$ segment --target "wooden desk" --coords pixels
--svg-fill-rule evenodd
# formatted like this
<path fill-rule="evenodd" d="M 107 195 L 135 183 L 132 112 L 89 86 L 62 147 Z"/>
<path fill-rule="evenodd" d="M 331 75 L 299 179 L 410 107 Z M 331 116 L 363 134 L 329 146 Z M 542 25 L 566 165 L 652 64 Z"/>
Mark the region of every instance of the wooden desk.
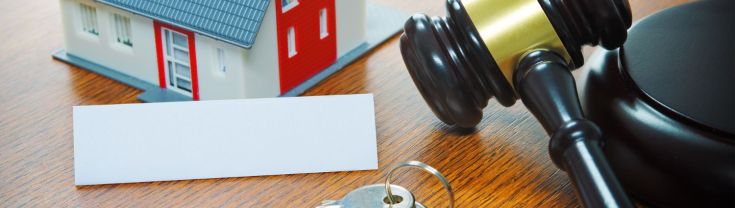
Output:
<path fill-rule="evenodd" d="M 200 180 L 75 187 L 73 169 L 72 105 L 134 103 L 139 91 L 98 75 L 52 60 L 50 53 L 63 47 L 58 0 L 28 0 L 24 1 L 3 1 L 0 8 L 0 164 L 0 207 L 112 207 L 167 207 L 171 206 L 198 207 L 314 207 L 325 199 L 338 199 L 357 187 L 382 182 L 388 169 L 397 163 L 408 160 L 420 160 L 436 167 L 446 175 L 455 190 L 458 207 L 493 207 L 502 206 L 525 207 L 574 207 L 579 205 L 566 174 L 553 166 L 547 154 L 547 137 L 538 123 L 520 104 L 505 109 L 492 100 L 482 122 L 474 132 L 463 132 L 446 126 L 436 119 L 420 97 L 408 75 L 400 57 L 397 38 L 392 39 L 349 67 L 331 77 L 305 94 L 312 95 L 375 93 L 379 170 L 367 171 Z M 447 199 L 436 180 L 420 171 L 411 170 L 397 175 L 395 182 L 412 190 L 423 204 L 433 207 L 444 207 Z M 398 1 L 378 0 L 384 4 L 393 4 L 408 12 L 426 11 L 432 15 L 443 14 L 443 1 L 407 0 Z M 636 19 L 666 7 L 684 2 L 682 0 L 632 0 Z"/>

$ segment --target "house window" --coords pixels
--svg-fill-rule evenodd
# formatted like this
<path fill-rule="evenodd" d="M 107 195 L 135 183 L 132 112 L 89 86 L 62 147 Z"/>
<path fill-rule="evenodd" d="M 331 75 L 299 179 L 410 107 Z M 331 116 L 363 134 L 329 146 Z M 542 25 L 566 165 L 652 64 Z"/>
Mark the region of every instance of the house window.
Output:
<path fill-rule="evenodd" d="M 326 8 L 322 8 L 319 13 L 320 23 L 320 36 L 322 39 L 328 36 L 329 35 L 328 31 L 327 20 L 327 12 Z"/>
<path fill-rule="evenodd" d="M 288 50 L 289 58 L 294 56 L 297 54 L 296 45 L 295 35 L 295 31 L 293 27 L 289 27 L 288 29 L 287 36 L 288 46 Z"/>
<path fill-rule="evenodd" d="M 217 48 L 216 52 L 218 53 L 216 54 L 218 65 L 217 70 L 218 68 L 219 72 L 225 73 L 227 69 L 226 68 L 225 57 L 225 53 L 224 49 L 220 48 Z"/>
<path fill-rule="evenodd" d="M 113 14 L 114 27 L 115 33 L 115 41 L 118 43 L 128 46 L 132 47 L 133 45 L 132 41 L 131 40 L 131 27 L 130 20 L 128 17 L 120 15 L 121 14 Z"/>
<path fill-rule="evenodd" d="M 293 8 L 299 4 L 298 0 L 281 0 L 282 2 L 282 13 L 284 13 Z"/>
<path fill-rule="evenodd" d="M 99 35 L 97 19 L 96 10 L 96 8 L 84 4 L 80 4 L 80 14 L 82 30 L 83 31 L 96 36 Z"/>

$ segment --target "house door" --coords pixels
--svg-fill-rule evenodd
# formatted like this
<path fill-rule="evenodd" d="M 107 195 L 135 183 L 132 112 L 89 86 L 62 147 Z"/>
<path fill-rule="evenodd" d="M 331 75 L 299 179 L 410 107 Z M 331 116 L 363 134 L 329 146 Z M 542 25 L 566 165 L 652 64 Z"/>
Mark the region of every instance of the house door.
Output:
<path fill-rule="evenodd" d="M 193 33 L 177 28 L 159 23 L 156 24 L 157 40 L 157 48 L 159 67 L 159 77 L 160 87 L 168 89 L 193 98 L 193 100 L 198 100 L 198 91 L 196 71 L 196 60 L 194 43 L 193 38 Z"/>
<path fill-rule="evenodd" d="M 165 69 L 167 88 L 175 90 L 185 95 L 192 96 L 193 92 L 192 88 L 191 65 L 189 57 L 190 56 L 188 44 L 188 37 L 184 34 L 179 33 L 162 27 L 162 31 L 164 34 L 164 49 Z"/>

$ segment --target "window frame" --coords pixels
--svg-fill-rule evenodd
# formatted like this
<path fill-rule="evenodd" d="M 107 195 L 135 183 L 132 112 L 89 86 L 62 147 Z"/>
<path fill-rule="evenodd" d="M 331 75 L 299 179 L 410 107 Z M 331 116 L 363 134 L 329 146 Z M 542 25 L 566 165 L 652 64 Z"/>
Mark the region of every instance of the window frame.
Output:
<path fill-rule="evenodd" d="M 287 29 L 287 47 L 289 59 L 297 55 L 298 54 L 297 47 L 296 38 L 296 34 L 295 27 L 292 26 Z"/>
<path fill-rule="evenodd" d="M 299 5 L 299 0 L 293 0 L 292 2 L 285 4 L 283 4 L 284 1 L 287 2 L 290 0 L 281 0 L 282 4 L 281 6 L 282 8 L 282 13 L 285 13 L 290 10 Z"/>
<path fill-rule="evenodd" d="M 97 8 L 87 4 L 83 3 L 79 3 L 79 14 L 80 28 L 83 33 L 97 37 L 100 35 L 98 15 L 97 14 Z"/>
<path fill-rule="evenodd" d="M 112 41 L 120 45 L 132 48 L 134 45 L 132 35 L 132 21 L 130 17 L 126 15 L 121 14 L 114 12 L 111 13 L 112 28 L 114 31 L 114 36 L 112 37 Z"/>
<path fill-rule="evenodd" d="M 163 49 L 162 53 L 164 61 L 164 73 L 167 89 L 173 90 L 186 96 L 193 97 L 194 93 L 193 85 L 194 81 L 192 69 L 192 60 L 190 59 L 191 53 L 188 39 L 193 38 L 188 35 L 167 27 L 160 27 L 163 44 L 162 45 Z M 180 44 L 175 41 L 176 37 L 183 37 L 185 41 Z M 177 51 L 187 54 L 183 56 L 177 56 Z M 179 70 L 181 66 L 187 70 Z"/>
<path fill-rule="evenodd" d="M 328 12 L 326 8 L 323 8 L 319 11 L 320 39 L 323 39 L 329 36 L 328 16 Z"/>
<path fill-rule="evenodd" d="M 221 73 L 221 74 L 225 74 L 227 72 L 226 57 L 226 53 L 224 49 L 225 48 L 217 47 L 215 50 L 215 56 L 217 64 L 217 67 L 215 71 Z"/>

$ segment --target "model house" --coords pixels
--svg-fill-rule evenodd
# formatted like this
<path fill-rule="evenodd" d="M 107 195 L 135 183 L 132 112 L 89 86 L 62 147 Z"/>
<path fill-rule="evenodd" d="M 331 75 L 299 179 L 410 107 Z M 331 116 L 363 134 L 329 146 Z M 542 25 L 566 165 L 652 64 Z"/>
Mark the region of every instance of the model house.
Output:
<path fill-rule="evenodd" d="M 364 0 L 136 0 L 60 0 L 65 33 L 66 50 L 64 55 L 72 58 L 84 68 L 104 68 L 110 76 L 123 76 L 119 80 L 127 84 L 142 83 L 157 87 L 161 93 L 192 100 L 268 97 L 280 96 L 294 89 L 366 42 L 366 4 Z"/>

